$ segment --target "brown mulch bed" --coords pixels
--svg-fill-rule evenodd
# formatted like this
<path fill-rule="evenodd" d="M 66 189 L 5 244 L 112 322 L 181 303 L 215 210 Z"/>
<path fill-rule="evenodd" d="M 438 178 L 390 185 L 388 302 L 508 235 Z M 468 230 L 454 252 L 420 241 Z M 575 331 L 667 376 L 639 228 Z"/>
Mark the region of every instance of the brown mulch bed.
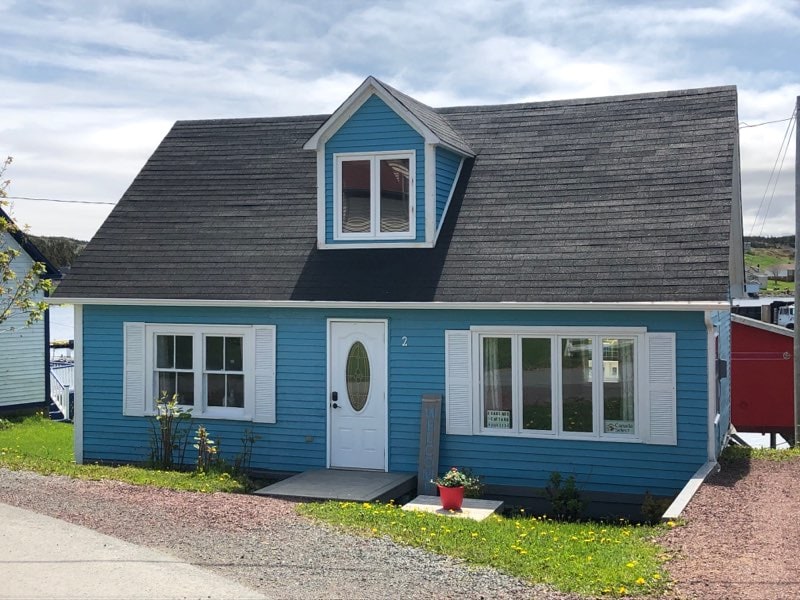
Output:
<path fill-rule="evenodd" d="M 775 600 L 800 598 L 800 457 L 780 462 L 758 459 L 723 462 L 721 471 L 709 477 L 684 512 L 686 524 L 668 533 L 661 541 L 676 556 L 667 566 L 675 583 L 674 596 L 681 599 L 698 599 Z"/>

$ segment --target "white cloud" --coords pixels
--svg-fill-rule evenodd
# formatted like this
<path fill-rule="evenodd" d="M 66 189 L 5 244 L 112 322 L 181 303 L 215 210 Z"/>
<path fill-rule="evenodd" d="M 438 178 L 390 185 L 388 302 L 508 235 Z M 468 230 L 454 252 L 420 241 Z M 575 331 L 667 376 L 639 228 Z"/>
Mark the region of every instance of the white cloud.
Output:
<path fill-rule="evenodd" d="M 800 9 L 795 1 L 717 0 L 648 3 L 451 0 L 445 2 L 393 1 L 357 2 L 250 2 L 223 9 L 212 0 L 184 4 L 127 0 L 110 3 L 54 1 L 44 4 L 0 0 L 0 89 L 0 152 L 17 156 L 11 173 L 15 194 L 100 201 L 117 200 L 174 120 L 332 112 L 369 73 L 435 106 L 594 96 L 735 83 L 740 85 L 740 119 L 749 123 L 786 118 L 800 89 L 793 41 L 800 30 Z M 741 130 L 745 215 L 754 216 L 786 124 Z M 101 209 L 79 205 L 39 206 L 29 212 L 34 231 L 89 236 L 100 223 Z M 786 216 L 792 213 L 793 153 L 787 159 L 764 232 L 784 233 Z"/>

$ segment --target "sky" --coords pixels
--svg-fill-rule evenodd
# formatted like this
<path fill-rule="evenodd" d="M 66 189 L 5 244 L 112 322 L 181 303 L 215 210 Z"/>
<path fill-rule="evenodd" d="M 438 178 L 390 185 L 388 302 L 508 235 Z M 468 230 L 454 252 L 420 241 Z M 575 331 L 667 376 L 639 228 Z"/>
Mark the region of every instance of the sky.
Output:
<path fill-rule="evenodd" d="M 71 203 L 14 199 L 12 215 L 32 233 L 90 239 L 172 125 L 178 119 L 225 118 L 332 113 L 369 74 L 432 106 L 516 102 L 602 96 L 721 85 L 738 85 L 744 222 L 744 234 L 785 235 L 794 232 L 795 142 L 787 130 L 800 88 L 800 2 L 796 0 L 703 0 L 634 2 L 590 0 L 493 0 L 357 1 L 65 0 L 0 0 L 0 155 L 15 158 L 5 177 L 11 180 L 9 195 L 20 198 L 51 198 Z"/>

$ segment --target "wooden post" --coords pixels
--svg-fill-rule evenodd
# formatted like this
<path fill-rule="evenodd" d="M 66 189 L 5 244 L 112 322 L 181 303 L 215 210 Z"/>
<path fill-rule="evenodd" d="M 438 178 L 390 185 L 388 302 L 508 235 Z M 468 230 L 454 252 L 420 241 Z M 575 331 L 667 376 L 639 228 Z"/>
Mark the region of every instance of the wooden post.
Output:
<path fill-rule="evenodd" d="M 440 437 L 442 395 L 423 394 L 421 405 L 420 440 L 418 467 L 417 494 L 422 495 L 436 495 L 436 487 L 430 480 L 438 476 L 439 449 Z"/>
<path fill-rule="evenodd" d="M 794 337 L 794 418 L 795 422 L 794 433 L 794 442 L 795 448 L 800 442 L 800 337 L 795 328 Z M 795 127 L 796 148 L 795 181 L 795 264 L 797 266 L 797 245 L 798 233 L 800 233 L 800 134 Z M 800 306 L 800 287 L 795 280 L 795 315 L 797 315 L 797 311 Z M 800 112 L 800 96 L 796 98 L 795 121 L 795 126 Z"/>

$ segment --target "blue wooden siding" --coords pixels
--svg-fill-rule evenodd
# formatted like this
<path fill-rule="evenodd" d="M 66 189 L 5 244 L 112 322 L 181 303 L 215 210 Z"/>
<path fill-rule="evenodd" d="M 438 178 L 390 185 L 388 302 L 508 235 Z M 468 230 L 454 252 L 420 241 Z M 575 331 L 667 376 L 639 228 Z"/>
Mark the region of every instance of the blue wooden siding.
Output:
<path fill-rule="evenodd" d="M 716 453 L 719 455 L 726 434 L 730 425 L 731 413 L 731 381 L 730 377 L 731 361 L 731 319 L 730 312 L 724 311 L 718 311 L 711 314 L 712 321 L 719 335 L 718 340 L 719 358 L 727 363 L 727 376 L 717 381 L 717 392 L 719 396 L 719 419 L 715 428 Z"/>
<path fill-rule="evenodd" d="M 673 331 L 677 333 L 678 447 L 626 443 L 476 436 L 446 436 L 442 430 L 440 471 L 454 465 L 470 467 L 492 484 L 543 487 L 552 471 L 574 473 L 581 489 L 607 492 L 670 494 L 677 492 L 706 459 L 707 398 L 706 335 L 702 313 L 533 311 L 361 310 L 113 307 L 85 306 L 84 315 L 84 460 L 107 459 L 125 461 L 146 460 L 150 427 L 148 419 L 122 416 L 122 330 L 124 321 L 184 323 L 273 324 L 277 326 L 277 423 L 257 424 L 216 420 L 205 421 L 213 438 L 221 439 L 223 454 L 237 454 L 243 429 L 249 428 L 263 437 L 256 445 L 252 462 L 253 468 L 294 471 L 326 466 L 326 318 L 386 318 L 389 322 L 389 464 L 391 471 L 415 472 L 417 468 L 420 399 L 423 393 L 444 393 L 444 332 L 448 329 L 466 329 L 471 325 L 499 325 L 644 326 L 650 331 Z"/>
<path fill-rule="evenodd" d="M 373 94 L 325 144 L 326 209 L 325 228 L 326 243 L 333 244 L 364 243 L 370 240 L 342 241 L 333 240 L 334 225 L 333 210 L 333 185 L 334 153 L 390 151 L 415 151 L 416 169 L 416 242 L 424 241 L 425 234 L 424 185 L 424 170 L 425 164 L 424 139 L 379 98 Z M 408 243 L 408 240 L 374 240 L 381 243 Z"/>
<path fill-rule="evenodd" d="M 444 217 L 444 213 L 451 189 L 461 161 L 461 157 L 454 153 L 438 146 L 436 149 L 436 229 L 438 229 Z"/>

